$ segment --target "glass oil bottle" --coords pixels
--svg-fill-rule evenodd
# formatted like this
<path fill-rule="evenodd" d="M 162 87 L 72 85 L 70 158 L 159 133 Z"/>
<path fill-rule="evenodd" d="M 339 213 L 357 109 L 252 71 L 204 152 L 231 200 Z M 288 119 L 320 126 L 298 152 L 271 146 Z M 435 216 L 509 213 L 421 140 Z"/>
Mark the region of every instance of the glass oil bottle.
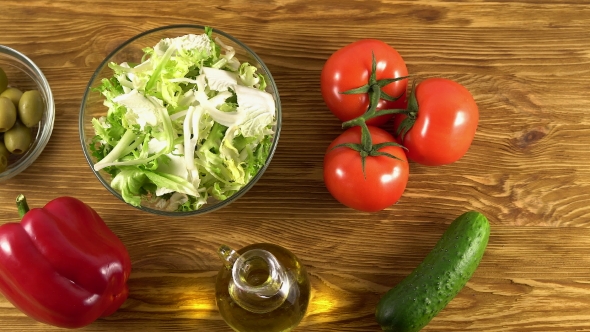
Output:
<path fill-rule="evenodd" d="M 299 324 L 306 312 L 310 298 L 310 284 L 306 270 L 297 257 L 285 248 L 273 244 L 261 243 L 247 246 L 237 251 L 223 245 L 219 248 L 218 253 L 224 264 L 217 276 L 216 285 L 216 303 L 223 318 L 232 329 L 239 332 L 269 332 L 290 331 Z"/>

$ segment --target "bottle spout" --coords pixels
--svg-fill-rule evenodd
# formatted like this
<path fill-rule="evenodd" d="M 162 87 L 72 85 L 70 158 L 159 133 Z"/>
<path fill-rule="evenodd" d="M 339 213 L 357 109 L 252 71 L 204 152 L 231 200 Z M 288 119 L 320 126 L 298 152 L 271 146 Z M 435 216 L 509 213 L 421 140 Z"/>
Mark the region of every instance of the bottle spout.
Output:
<path fill-rule="evenodd" d="M 277 259 L 276 257 L 266 250 L 256 249 L 251 249 L 241 254 L 232 249 L 226 245 L 221 245 L 218 250 L 218 255 L 223 262 L 225 268 L 231 272 L 231 278 L 228 284 L 228 291 L 231 298 L 242 308 L 255 313 L 265 313 L 276 309 L 285 301 L 289 294 L 293 281 L 291 277 Z"/>
<path fill-rule="evenodd" d="M 240 256 L 237 252 L 226 245 L 221 245 L 217 251 L 218 255 L 223 262 L 225 267 L 229 270 L 232 270 L 233 266 L 237 260 Z"/>

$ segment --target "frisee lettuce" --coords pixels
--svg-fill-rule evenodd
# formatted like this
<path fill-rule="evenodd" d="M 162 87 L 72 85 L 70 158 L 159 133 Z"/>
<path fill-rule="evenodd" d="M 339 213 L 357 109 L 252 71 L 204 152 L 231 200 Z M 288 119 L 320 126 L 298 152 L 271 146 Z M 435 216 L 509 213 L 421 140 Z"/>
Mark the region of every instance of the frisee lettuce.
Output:
<path fill-rule="evenodd" d="M 91 120 L 96 134 L 89 147 L 97 161 L 93 169 L 103 170 L 112 176 L 111 186 L 121 194 L 125 202 L 138 207 L 148 201 L 157 208 L 174 211 L 194 211 L 206 204 L 211 197 L 221 201 L 229 198 L 249 182 L 264 165 L 269 155 L 276 120 L 275 103 L 272 95 L 265 91 L 267 83 L 255 66 L 237 59 L 233 48 L 212 37 L 212 30 L 208 27 L 202 35 L 190 34 L 174 38 L 163 39 L 153 47 L 144 48 L 144 57 L 136 65 L 129 62 L 109 64 L 114 76 L 103 80 L 98 90 L 104 98 L 104 105 L 108 108 L 107 115 Z"/>

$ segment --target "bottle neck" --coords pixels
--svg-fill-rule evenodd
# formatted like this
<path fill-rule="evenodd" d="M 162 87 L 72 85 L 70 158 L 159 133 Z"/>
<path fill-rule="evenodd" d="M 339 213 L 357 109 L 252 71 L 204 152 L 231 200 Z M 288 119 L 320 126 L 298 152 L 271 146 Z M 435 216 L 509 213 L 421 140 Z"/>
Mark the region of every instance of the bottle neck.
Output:
<path fill-rule="evenodd" d="M 229 293 L 233 300 L 244 309 L 256 313 L 267 313 L 280 307 L 288 296 L 291 287 L 292 281 L 287 272 L 274 255 L 265 250 L 257 249 L 252 249 L 241 255 L 225 246 L 222 246 L 219 251 L 219 255 L 225 262 L 226 268 L 231 269 L 232 277 L 228 286 Z"/>

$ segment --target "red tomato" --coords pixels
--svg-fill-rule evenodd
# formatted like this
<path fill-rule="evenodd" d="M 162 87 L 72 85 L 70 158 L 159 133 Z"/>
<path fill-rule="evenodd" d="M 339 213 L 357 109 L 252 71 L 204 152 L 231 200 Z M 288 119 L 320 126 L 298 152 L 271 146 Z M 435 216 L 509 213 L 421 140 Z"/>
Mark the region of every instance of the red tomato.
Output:
<path fill-rule="evenodd" d="M 398 135 L 400 127 L 408 116 L 404 114 L 397 115 L 394 121 L 394 131 L 407 150 L 406 154 L 410 160 L 424 165 L 435 166 L 449 164 L 459 160 L 468 150 L 473 140 L 479 120 L 478 108 L 470 92 L 463 86 L 451 80 L 440 78 L 430 78 L 419 83 L 416 87 L 414 92 L 417 103 L 417 110 L 415 110 L 415 121 L 413 125 L 405 135 Z M 412 100 L 407 107 L 412 108 Z"/>
<path fill-rule="evenodd" d="M 397 51 L 382 41 L 371 39 L 363 39 L 348 45 L 338 50 L 329 57 L 321 72 L 321 92 L 326 105 L 334 115 L 344 122 L 358 117 L 364 114 L 369 106 L 369 97 L 367 93 L 351 94 L 341 94 L 343 92 L 357 88 L 367 84 L 371 75 L 373 54 L 376 61 L 376 80 L 402 77 L 408 75 L 408 71 L 404 61 Z M 401 97 L 394 102 L 381 99 L 376 110 L 387 109 L 406 109 L 406 100 L 407 78 L 385 85 L 381 90 L 392 97 Z M 368 120 L 367 124 L 382 125 L 394 115 L 385 115 Z"/>
<path fill-rule="evenodd" d="M 409 174 L 409 166 L 403 149 L 398 146 L 384 146 L 376 151 L 388 153 L 400 159 L 393 158 L 386 156 L 373 156 L 369 154 L 365 159 L 364 174 L 361 158 L 361 153 L 349 147 L 333 147 L 345 143 L 361 144 L 361 128 L 357 126 L 346 130 L 332 142 L 328 148 L 324 158 L 324 167 L 323 171 L 324 181 L 328 190 L 336 200 L 347 206 L 361 211 L 372 212 L 384 209 L 397 202 L 402 195 L 406 187 Z M 380 128 L 367 125 L 374 145 L 386 142 L 395 142 L 394 137 L 386 131 Z"/>

